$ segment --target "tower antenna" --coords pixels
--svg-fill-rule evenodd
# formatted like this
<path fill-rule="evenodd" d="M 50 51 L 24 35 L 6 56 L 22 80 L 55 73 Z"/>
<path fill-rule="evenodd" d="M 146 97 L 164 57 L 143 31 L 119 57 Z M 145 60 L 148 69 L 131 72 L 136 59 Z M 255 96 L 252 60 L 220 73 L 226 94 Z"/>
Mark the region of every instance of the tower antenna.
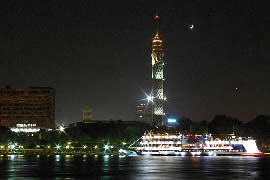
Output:
<path fill-rule="evenodd" d="M 157 11 L 155 16 L 156 28 L 156 33 L 158 36 L 158 25 L 159 17 Z"/>

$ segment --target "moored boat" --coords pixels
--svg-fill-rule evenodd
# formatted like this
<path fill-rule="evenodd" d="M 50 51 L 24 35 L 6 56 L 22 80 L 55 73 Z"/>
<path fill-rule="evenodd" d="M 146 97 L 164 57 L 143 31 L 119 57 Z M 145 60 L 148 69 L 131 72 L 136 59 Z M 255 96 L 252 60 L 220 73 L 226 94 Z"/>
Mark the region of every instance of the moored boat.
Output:
<path fill-rule="evenodd" d="M 137 153 L 143 155 L 177 155 L 184 156 L 188 155 L 193 156 L 220 156 L 246 155 L 255 156 L 264 155 L 258 149 L 255 140 L 249 137 L 238 137 L 233 135 L 229 135 L 221 137 L 214 137 L 210 134 L 205 136 L 201 135 L 184 135 L 180 134 L 176 135 L 170 135 L 167 133 L 156 133 L 150 132 L 144 134 L 138 142 L 135 148 Z"/>

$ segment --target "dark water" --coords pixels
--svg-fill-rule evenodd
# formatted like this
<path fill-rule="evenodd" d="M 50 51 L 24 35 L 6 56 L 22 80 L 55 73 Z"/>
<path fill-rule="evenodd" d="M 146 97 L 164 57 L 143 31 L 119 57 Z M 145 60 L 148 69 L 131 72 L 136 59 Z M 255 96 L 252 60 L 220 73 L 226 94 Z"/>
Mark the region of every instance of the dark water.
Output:
<path fill-rule="evenodd" d="M 162 156 L 147 156 L 125 157 L 106 157 L 82 156 L 78 157 L 74 156 L 43 156 L 0 156 L 0 179 L 37 179 L 41 178 L 52 179 L 163 179 L 161 180 L 170 179 L 270 179 L 270 157 L 231 157 L 227 156 L 221 157 L 196 157 Z"/>

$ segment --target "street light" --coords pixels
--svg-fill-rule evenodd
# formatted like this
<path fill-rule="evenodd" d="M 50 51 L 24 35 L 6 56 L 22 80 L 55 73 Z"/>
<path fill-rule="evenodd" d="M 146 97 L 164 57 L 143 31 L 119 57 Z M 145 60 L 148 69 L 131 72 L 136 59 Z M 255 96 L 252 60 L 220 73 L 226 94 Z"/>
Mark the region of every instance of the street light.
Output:
<path fill-rule="evenodd" d="M 13 143 L 8 146 L 8 147 L 13 150 L 14 149 L 16 148 L 17 144 L 18 143 Z"/>
<path fill-rule="evenodd" d="M 104 147 L 105 150 L 109 149 L 109 147 L 110 146 L 106 145 Z"/>
<path fill-rule="evenodd" d="M 61 148 L 60 144 L 59 146 L 58 144 L 56 147 L 57 150 Z"/>
<path fill-rule="evenodd" d="M 59 129 L 60 132 L 64 132 L 65 128 L 62 126 L 60 126 Z"/>
<path fill-rule="evenodd" d="M 148 102 L 150 101 L 153 102 L 154 97 L 152 95 L 148 96 L 148 94 L 146 100 L 147 98 Z"/>

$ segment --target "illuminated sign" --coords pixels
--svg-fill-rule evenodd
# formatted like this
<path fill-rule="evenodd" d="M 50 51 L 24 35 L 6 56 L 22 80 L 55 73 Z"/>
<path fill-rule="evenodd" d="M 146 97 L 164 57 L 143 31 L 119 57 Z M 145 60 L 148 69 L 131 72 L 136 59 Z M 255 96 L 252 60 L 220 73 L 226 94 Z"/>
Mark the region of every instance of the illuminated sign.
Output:
<path fill-rule="evenodd" d="M 25 127 L 36 127 L 36 124 L 16 124 L 16 127 L 20 128 Z"/>
<path fill-rule="evenodd" d="M 170 119 L 172 118 L 168 119 L 168 123 L 177 123 L 177 120 L 175 119 Z"/>
<path fill-rule="evenodd" d="M 11 128 L 10 127 L 11 131 L 18 133 L 20 132 L 31 133 L 39 132 L 40 130 L 40 128 Z"/>

